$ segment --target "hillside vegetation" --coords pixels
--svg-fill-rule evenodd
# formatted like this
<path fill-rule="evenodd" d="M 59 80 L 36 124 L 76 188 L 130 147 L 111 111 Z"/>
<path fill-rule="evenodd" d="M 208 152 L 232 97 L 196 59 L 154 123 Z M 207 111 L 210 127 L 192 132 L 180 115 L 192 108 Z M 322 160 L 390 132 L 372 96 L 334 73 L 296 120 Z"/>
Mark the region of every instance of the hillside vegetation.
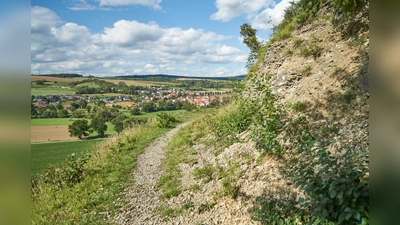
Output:
<path fill-rule="evenodd" d="M 159 180 L 165 204 L 160 208 L 160 214 L 166 217 L 166 223 L 197 224 L 249 224 L 255 221 L 259 224 L 369 224 L 369 143 L 368 139 L 369 125 L 369 84 L 368 80 L 369 22 L 368 16 L 369 2 L 338 0 L 331 1 L 317 0 L 308 1 L 301 0 L 287 8 L 284 21 L 275 27 L 273 37 L 266 43 L 250 43 L 252 39 L 248 38 L 250 50 L 247 78 L 233 105 L 198 120 L 176 137 L 168 150 L 164 176 Z"/>

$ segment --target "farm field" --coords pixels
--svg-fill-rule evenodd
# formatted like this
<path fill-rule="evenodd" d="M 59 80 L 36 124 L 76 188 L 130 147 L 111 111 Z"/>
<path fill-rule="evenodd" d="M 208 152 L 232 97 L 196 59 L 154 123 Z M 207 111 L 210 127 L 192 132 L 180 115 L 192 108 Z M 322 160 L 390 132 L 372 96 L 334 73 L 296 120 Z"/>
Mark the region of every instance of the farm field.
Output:
<path fill-rule="evenodd" d="M 31 143 L 42 142 L 46 142 L 69 141 L 75 141 L 80 140 L 76 137 L 70 137 L 68 130 L 68 125 L 72 123 L 68 118 L 50 118 L 48 119 L 35 119 L 31 120 Z M 115 134 L 114 127 L 110 122 L 106 122 L 107 127 L 107 131 L 105 133 L 106 136 L 110 135 Z M 98 132 L 94 132 L 90 133 L 88 137 L 89 139 L 98 137 Z"/>
<path fill-rule="evenodd" d="M 39 80 L 44 80 L 52 82 L 56 81 L 59 82 L 73 82 L 78 81 L 84 79 L 88 79 L 86 78 L 77 78 L 79 77 L 73 78 L 63 78 L 59 77 L 43 76 L 31 76 L 31 82 L 33 82 Z"/>
<path fill-rule="evenodd" d="M 51 143 L 31 144 L 31 176 L 35 177 L 51 164 L 52 165 L 58 165 L 62 163 L 66 160 L 68 155 L 75 153 L 78 157 L 83 155 L 87 152 L 90 152 L 95 149 L 96 144 L 100 143 L 103 140 L 85 140 L 83 141 L 59 142 Z"/>
<path fill-rule="evenodd" d="M 47 118 L 45 119 L 31 119 L 31 126 L 50 126 L 67 125 L 72 124 L 73 121 L 70 120 L 70 118 Z M 74 120 L 78 120 L 76 119 L 74 118 Z"/>
<path fill-rule="evenodd" d="M 129 85 L 142 86 L 163 86 L 170 85 L 172 86 L 177 84 L 178 83 L 160 82 L 153 81 L 135 80 L 124 80 L 106 79 L 101 79 L 115 84 L 117 84 L 120 82 L 124 82 L 126 85 L 131 86 Z"/>
<path fill-rule="evenodd" d="M 100 85 L 93 83 L 85 82 L 87 83 L 84 83 L 76 85 L 77 86 L 79 87 L 86 86 L 90 88 L 99 88 L 100 86 Z"/>
<path fill-rule="evenodd" d="M 77 92 L 74 90 L 65 88 L 49 87 L 37 88 L 39 87 L 32 87 L 31 90 L 31 95 L 54 95 L 61 94 L 68 95 L 66 94 L 73 95 Z"/>

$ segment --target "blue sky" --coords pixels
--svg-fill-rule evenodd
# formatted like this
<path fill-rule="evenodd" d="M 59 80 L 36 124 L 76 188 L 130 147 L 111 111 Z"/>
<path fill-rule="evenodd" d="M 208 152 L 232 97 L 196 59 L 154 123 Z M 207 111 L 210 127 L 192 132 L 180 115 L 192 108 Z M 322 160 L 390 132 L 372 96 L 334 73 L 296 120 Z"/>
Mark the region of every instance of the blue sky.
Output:
<path fill-rule="evenodd" d="M 271 32 L 271 27 L 282 21 L 283 11 L 289 4 L 289 0 L 276 1 L 270 0 L 128 0 L 63 0 L 59 1 L 37 0 L 31 0 L 31 73 L 36 74 L 61 73 L 78 73 L 84 75 L 107 76 L 141 74 L 166 74 L 196 76 L 231 76 L 245 74 L 248 49 L 241 41 L 240 32 L 240 24 L 248 23 L 258 30 L 258 37 L 262 40 L 267 40 Z"/>

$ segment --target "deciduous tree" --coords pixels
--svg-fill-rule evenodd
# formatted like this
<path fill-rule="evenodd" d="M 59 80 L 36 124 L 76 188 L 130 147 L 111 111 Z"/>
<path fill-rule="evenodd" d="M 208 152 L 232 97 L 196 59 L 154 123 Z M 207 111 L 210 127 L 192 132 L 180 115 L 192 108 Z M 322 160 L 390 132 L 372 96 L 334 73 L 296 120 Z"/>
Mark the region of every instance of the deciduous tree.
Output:
<path fill-rule="evenodd" d="M 104 137 L 104 134 L 107 129 L 107 125 L 105 124 L 105 120 L 101 118 L 96 117 L 91 121 L 90 126 L 91 128 L 98 133 L 100 137 Z"/>
<path fill-rule="evenodd" d="M 258 41 L 256 36 L 257 30 L 251 27 L 249 24 L 245 23 L 241 25 L 240 30 L 241 28 L 240 34 L 243 38 L 243 43 L 247 45 L 250 49 L 250 52 L 248 57 L 248 61 L 246 66 L 248 67 L 254 64 L 254 62 L 257 58 L 258 54 L 258 50 L 260 49 L 261 45 L 262 44 Z"/>
<path fill-rule="evenodd" d="M 90 128 L 87 120 L 77 120 L 72 123 L 73 124 L 68 125 L 68 130 L 70 134 L 71 137 L 77 137 L 81 140 L 83 136 L 88 136 L 89 134 L 89 130 Z"/>

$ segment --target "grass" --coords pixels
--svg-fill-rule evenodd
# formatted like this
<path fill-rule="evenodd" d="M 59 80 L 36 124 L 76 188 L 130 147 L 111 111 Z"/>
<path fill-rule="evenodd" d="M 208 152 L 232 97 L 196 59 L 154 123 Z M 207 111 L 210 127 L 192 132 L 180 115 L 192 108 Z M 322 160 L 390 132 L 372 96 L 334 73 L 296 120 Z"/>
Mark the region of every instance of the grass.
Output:
<path fill-rule="evenodd" d="M 51 87 L 45 87 L 41 88 L 31 88 L 31 95 L 54 95 L 61 94 L 65 95 L 68 94 L 72 95 L 76 94 L 76 91 L 71 89 Z"/>
<path fill-rule="evenodd" d="M 71 124 L 75 121 L 70 121 L 70 118 L 46 118 L 44 119 L 31 119 L 31 126 L 52 126 L 69 125 Z M 73 120 L 78 120 L 74 118 Z"/>
<path fill-rule="evenodd" d="M 310 56 L 319 57 L 322 51 L 322 48 L 317 45 L 316 42 L 312 42 L 307 44 L 306 44 L 300 47 L 300 54 L 306 57 Z"/>
<path fill-rule="evenodd" d="M 86 86 L 90 88 L 98 88 L 101 86 L 99 85 L 94 83 L 84 82 L 86 83 L 82 83 L 75 86 L 80 87 Z"/>
<path fill-rule="evenodd" d="M 290 49 L 288 49 L 285 54 L 288 55 L 293 55 L 293 51 Z"/>
<path fill-rule="evenodd" d="M 295 112 L 301 112 L 305 110 L 307 106 L 305 103 L 300 102 L 296 102 L 292 103 L 293 102 L 289 102 L 288 101 L 287 106 L 290 108 Z"/>
<path fill-rule="evenodd" d="M 63 162 L 64 162 L 68 155 L 74 153 L 78 156 L 81 156 L 88 152 L 94 151 L 96 145 L 102 141 L 100 140 L 87 140 L 83 141 L 73 141 L 65 142 L 49 143 L 35 144 L 31 144 L 31 175 L 36 178 L 44 169 L 50 165 L 59 166 Z"/>
<path fill-rule="evenodd" d="M 205 130 L 201 128 L 204 124 L 204 121 L 200 119 L 197 119 L 186 126 L 180 129 L 172 138 L 170 142 L 167 147 L 166 153 L 166 157 L 163 163 L 164 172 L 161 177 L 157 185 L 161 189 L 162 193 L 162 198 L 167 199 L 179 195 L 182 190 L 181 183 L 179 179 L 182 176 L 179 167 L 179 163 L 197 163 L 190 161 L 189 156 L 190 152 L 187 150 L 192 146 L 193 146 L 198 139 L 206 135 Z M 192 112 L 185 115 L 191 115 L 191 117 L 195 117 L 198 112 Z M 180 120 L 185 120 L 189 119 L 188 117 L 187 118 L 183 118 Z M 202 112 L 208 112 L 206 109 Z"/>
<path fill-rule="evenodd" d="M 304 39 L 298 37 L 293 40 L 294 47 L 299 47 L 304 41 Z"/>
<path fill-rule="evenodd" d="M 163 112 L 168 113 L 174 116 L 180 113 L 186 112 L 186 110 L 174 110 L 170 111 L 160 111 L 148 113 L 143 113 L 142 115 L 138 115 L 134 117 L 144 117 L 149 119 L 152 118 L 156 118 L 158 114 Z"/>
<path fill-rule="evenodd" d="M 212 164 L 207 164 L 202 168 L 196 168 L 193 173 L 194 177 L 197 179 L 203 179 L 203 182 L 206 183 L 210 182 L 213 178 L 213 174 L 214 174 L 216 170 L 215 169 Z"/>
<path fill-rule="evenodd" d="M 32 184 L 31 199 L 31 224 L 104 224 L 106 219 L 104 212 L 109 212 L 111 217 L 117 213 L 119 206 L 116 205 L 117 199 L 123 199 L 123 191 L 127 181 L 132 182 L 128 178 L 129 173 L 136 167 L 137 156 L 156 138 L 167 132 L 169 129 L 161 129 L 156 127 L 153 123 L 126 131 L 122 134 L 106 140 L 93 151 L 90 158 L 78 174 L 81 179 L 77 182 L 65 186 L 63 182 L 51 181 L 46 183 L 44 178 L 37 180 Z M 68 174 L 73 167 L 66 165 L 53 173 Z"/>
<path fill-rule="evenodd" d="M 302 75 L 308 75 L 312 69 L 311 65 L 307 65 L 303 67 L 300 72 L 301 72 Z"/>

